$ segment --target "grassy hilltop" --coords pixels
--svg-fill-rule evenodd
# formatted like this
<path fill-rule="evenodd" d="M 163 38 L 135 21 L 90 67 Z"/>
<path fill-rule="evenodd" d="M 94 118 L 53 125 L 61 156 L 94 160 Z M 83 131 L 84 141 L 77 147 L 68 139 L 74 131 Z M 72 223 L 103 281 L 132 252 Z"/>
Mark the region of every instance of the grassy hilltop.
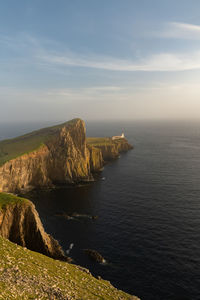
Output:
<path fill-rule="evenodd" d="M 23 198 L 10 194 L 0 192 L 0 210 L 5 208 L 6 206 L 11 204 L 22 203 L 27 202 L 27 199 Z"/>
<path fill-rule="evenodd" d="M 59 129 L 60 129 L 64 126 L 71 126 L 75 123 L 76 123 L 78 119 L 73 119 L 73 120 L 54 126 L 45 128 L 38 130 L 32 132 L 18 137 L 16 138 L 0 141 L 0 166 L 4 164 L 6 162 L 22 155 L 33 151 L 36 150 L 46 143 L 46 142 L 54 136 L 55 136 Z"/>
<path fill-rule="evenodd" d="M 54 126 L 49 127 L 34 131 L 30 133 L 14 138 L 0 141 L 0 166 L 1 166 L 8 161 L 16 158 L 22 155 L 29 153 L 38 149 L 44 145 L 49 140 L 55 136 L 62 127 L 66 126 L 70 128 L 72 126 L 80 119 L 74 119 L 67 122 Z M 120 140 L 111 141 L 113 139 L 106 137 L 88 137 L 86 140 L 88 145 L 101 147 L 102 146 L 110 146 L 114 144 L 120 143 Z"/>
<path fill-rule="evenodd" d="M 87 140 L 87 144 L 96 147 L 94 146 L 99 146 L 112 145 L 113 143 L 112 139 L 107 137 L 89 137 L 85 140 Z"/>

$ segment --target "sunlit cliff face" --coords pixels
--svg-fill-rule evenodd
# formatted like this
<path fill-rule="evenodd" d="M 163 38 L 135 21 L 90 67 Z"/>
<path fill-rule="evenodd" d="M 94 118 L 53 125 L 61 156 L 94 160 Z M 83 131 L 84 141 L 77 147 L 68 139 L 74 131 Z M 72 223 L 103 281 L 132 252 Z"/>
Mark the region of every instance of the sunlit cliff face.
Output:
<path fill-rule="evenodd" d="M 110 138 L 95 139 L 95 144 L 90 138 L 90 143 L 86 138 L 85 122 L 80 119 L 74 119 L 70 121 L 60 125 L 42 129 L 18 138 L 0 142 L 0 149 L 6 151 L 0 161 L 0 191 L 13 192 L 15 193 L 24 190 L 40 187 L 51 187 L 59 184 L 73 184 L 85 181 L 94 181 L 93 172 L 101 170 L 105 162 L 117 158 L 122 151 L 129 151 L 132 147 L 125 138 L 114 141 Z M 24 150 L 24 139 L 30 147 L 26 152 L 20 152 L 20 147 Z M 38 145 L 38 139 L 40 142 Z"/>

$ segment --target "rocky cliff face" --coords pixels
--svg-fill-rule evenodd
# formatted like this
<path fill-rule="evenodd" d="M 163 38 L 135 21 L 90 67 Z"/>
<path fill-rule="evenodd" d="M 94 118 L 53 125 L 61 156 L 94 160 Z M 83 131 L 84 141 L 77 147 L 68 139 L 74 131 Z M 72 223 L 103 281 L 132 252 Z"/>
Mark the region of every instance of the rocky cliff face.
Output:
<path fill-rule="evenodd" d="M 36 251 L 56 259 L 67 260 L 58 242 L 51 236 L 46 233 L 44 229 L 38 214 L 32 202 L 28 200 L 23 201 L 25 202 L 14 202 L 6 204 L 0 211 L 0 235 L 5 238 L 17 244 L 27 248 L 31 250 Z"/>
<path fill-rule="evenodd" d="M 103 167 L 104 163 L 103 157 L 101 149 L 88 145 L 88 147 L 87 145 L 90 155 L 90 166 L 91 172 L 96 172 L 100 171 Z"/>
<path fill-rule="evenodd" d="M 85 126 L 83 121 L 77 118 L 71 125 L 67 124 L 57 130 L 57 132 L 50 138 L 38 149 L 27 154 L 22 155 L 3 164 L 0 168 L 0 191 L 15 192 L 30 188 L 37 187 L 51 186 L 55 184 L 72 183 L 80 181 L 87 181 L 92 179 L 90 164 L 93 164 L 93 159 L 90 155 L 90 152 L 86 145 Z"/>
<path fill-rule="evenodd" d="M 126 139 L 121 139 L 117 140 L 113 140 L 111 144 L 99 145 L 94 146 L 101 150 L 102 155 L 104 162 L 109 162 L 107 161 L 113 160 L 119 157 L 120 153 L 125 152 L 133 148 L 128 142 Z"/>
<path fill-rule="evenodd" d="M 54 185 L 80 182 L 93 180 L 92 173 L 101 170 L 105 162 L 118 157 L 120 152 L 128 150 L 132 148 L 125 139 L 114 141 L 110 145 L 102 146 L 98 146 L 87 145 L 86 140 L 86 131 L 84 122 L 79 119 L 75 119 L 70 122 L 65 123 L 61 126 L 44 129 L 30 134 L 28 142 L 30 143 L 30 139 L 41 137 L 46 132 L 48 132 L 48 136 L 39 148 L 9 160 L 0 167 L 0 191 L 11 192 L 18 193 L 16 192 L 39 187 L 50 187 Z M 27 136 L 16 139 L 18 143 L 23 140 L 23 145 L 27 144 L 26 137 Z M 10 144 L 12 147 L 12 140 Z"/>

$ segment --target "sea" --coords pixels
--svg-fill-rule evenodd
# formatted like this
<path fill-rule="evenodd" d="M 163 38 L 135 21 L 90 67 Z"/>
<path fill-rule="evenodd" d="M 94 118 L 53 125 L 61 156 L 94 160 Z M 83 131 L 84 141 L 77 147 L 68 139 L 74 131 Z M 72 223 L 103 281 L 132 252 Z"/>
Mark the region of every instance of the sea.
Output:
<path fill-rule="evenodd" d="M 121 155 L 118 159 L 107 164 L 102 171 L 96 175 L 94 182 L 68 187 L 64 186 L 51 190 L 38 190 L 27 193 L 25 196 L 34 202 L 47 232 L 53 235 L 60 243 L 68 255 L 73 258 L 74 262 L 89 269 L 94 276 L 99 276 L 109 281 L 116 287 L 139 297 L 143 300 L 200 300 L 200 121 L 124 121 L 112 122 L 86 122 L 87 136 L 107 136 L 118 135 L 124 132 L 129 142 L 133 145 L 134 149 Z M 10 138 L 50 124 L 42 123 L 36 123 L 0 124 L 0 139 Z M 93 249 L 99 252 L 105 259 L 107 263 L 101 264 L 90 260 L 83 249 Z"/>

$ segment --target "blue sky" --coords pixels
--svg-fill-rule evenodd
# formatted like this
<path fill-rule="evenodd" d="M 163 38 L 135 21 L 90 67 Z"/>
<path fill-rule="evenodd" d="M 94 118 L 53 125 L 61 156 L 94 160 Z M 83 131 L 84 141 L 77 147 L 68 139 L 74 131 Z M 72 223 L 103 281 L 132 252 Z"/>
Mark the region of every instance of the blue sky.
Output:
<path fill-rule="evenodd" d="M 1 106 L 0 115 L 0 121 L 18 120 L 31 121 L 51 120 L 61 121 L 76 117 L 80 117 L 87 120 L 92 119 L 183 119 L 200 118 L 200 1 L 170 0 L 163 1 L 151 0 L 61 0 L 24 1 L 7 0 L 0 2 L 0 99 Z"/>

